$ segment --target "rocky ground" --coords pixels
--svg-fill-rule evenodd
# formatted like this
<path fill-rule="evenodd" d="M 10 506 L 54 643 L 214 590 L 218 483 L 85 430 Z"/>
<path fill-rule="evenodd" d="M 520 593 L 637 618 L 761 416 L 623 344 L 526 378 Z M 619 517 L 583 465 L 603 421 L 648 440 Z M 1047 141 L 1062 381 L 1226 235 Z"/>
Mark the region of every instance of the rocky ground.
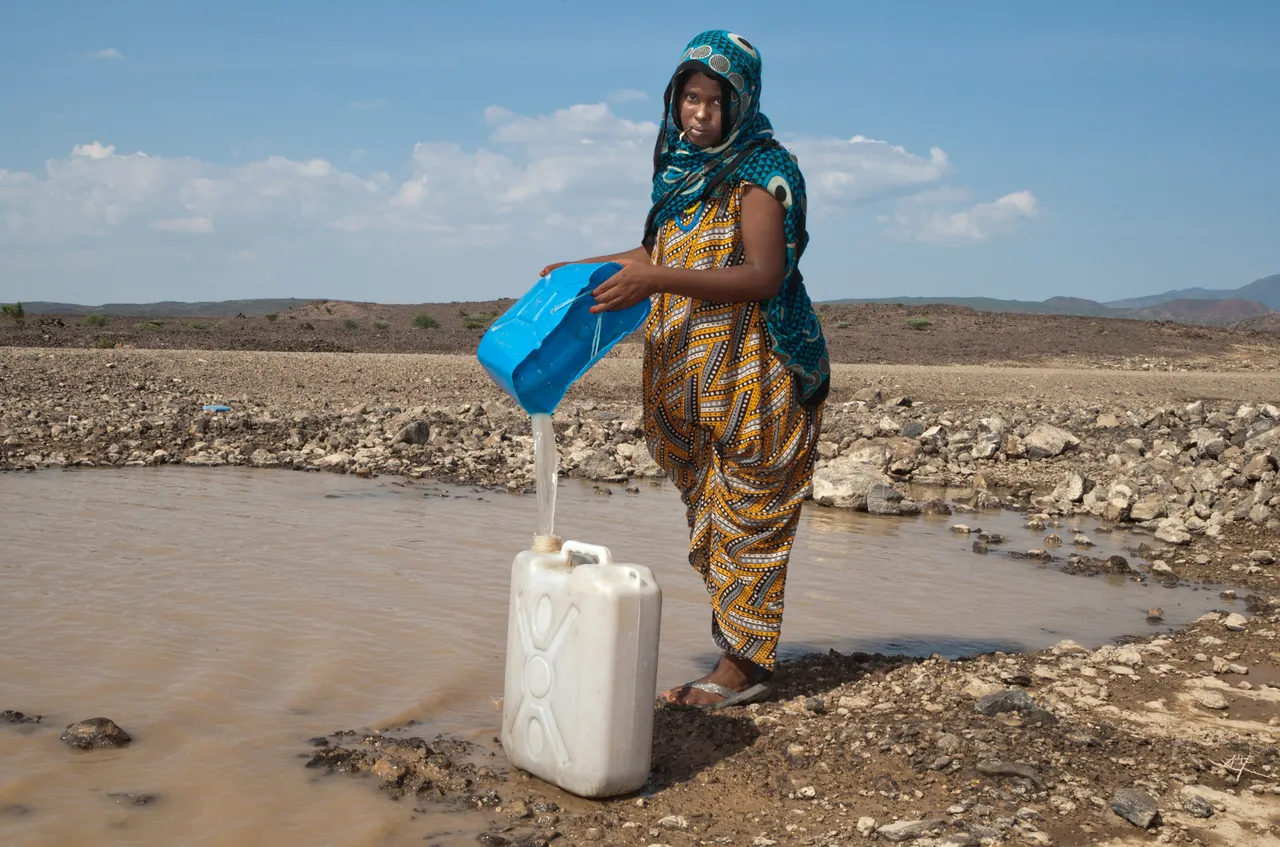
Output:
<path fill-rule="evenodd" d="M 417 805 L 440 801 L 479 807 L 488 821 L 487 843 L 838 844 L 870 839 L 928 844 L 1268 843 L 1279 836 L 1280 651 L 1276 602 L 1280 549 L 1280 374 L 1235 352 L 1207 371 L 1198 354 L 1151 348 L 1141 369 L 1096 359 L 1077 369 L 1018 366 L 838 365 L 824 424 L 813 497 L 824 505 L 895 515 L 950 508 L 957 531 L 972 530 L 976 552 L 1036 558 L 1076 574 L 1123 570 L 1133 579 L 1230 584 L 1241 594 L 1187 630 L 1090 652 L 1068 643 L 1038 654 L 949 660 L 877 656 L 815 656 L 783 666 L 777 701 L 717 715 L 659 712 L 653 781 L 644 795 L 597 804 L 566 797 L 502 767 L 502 758 L 449 741 L 409 740 L 411 729 L 329 737 L 315 753 L 315 768 L 364 772 Z M 13 470 L 162 464 L 237 465 L 465 481 L 524 491 L 533 483 L 529 420 L 498 393 L 469 356 L 0 347 L 0 467 Z M 657 473 L 639 433 L 638 359 L 623 349 L 575 387 L 556 418 L 564 474 L 596 480 L 602 491 Z M 1023 551 L 980 531 L 984 510 L 1018 509 L 1045 540 Z M 1092 558 L 1087 534 L 1123 532 L 1150 567 Z M 966 492 L 950 503 L 912 500 L 913 482 L 955 486 Z"/>
<path fill-rule="evenodd" d="M 1254 329 L 1186 325 L 1170 322 L 980 312 L 966 307 L 935 305 L 821 304 L 818 308 L 834 361 L 847 363 L 968 364 L 1028 363 L 1136 369 L 1169 368 L 1200 370 L 1275 369 L 1280 359 L 1280 336 L 1265 320 Z M 276 313 L 220 317 L 157 315 L 28 315 L 21 323 L 0 317 L 0 346 L 117 349 L 179 349 L 391 353 L 473 353 L 485 328 L 512 304 L 513 300 L 395 305 L 322 300 Z"/>

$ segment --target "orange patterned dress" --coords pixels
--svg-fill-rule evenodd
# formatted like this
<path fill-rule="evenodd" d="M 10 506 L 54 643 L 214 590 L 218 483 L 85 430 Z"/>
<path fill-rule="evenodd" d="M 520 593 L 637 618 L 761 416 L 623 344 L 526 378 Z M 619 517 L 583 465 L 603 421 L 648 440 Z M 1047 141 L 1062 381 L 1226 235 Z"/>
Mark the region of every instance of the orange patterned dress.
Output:
<path fill-rule="evenodd" d="M 656 296 L 647 322 L 644 367 L 644 424 L 650 452 L 681 492 L 691 533 L 689 561 L 701 575 L 713 602 L 712 634 L 719 648 L 772 671 L 782 622 L 785 575 L 803 501 L 810 491 L 822 409 L 802 407 L 795 376 L 776 358 L 759 302 L 717 303 L 666 294 Z M 736 183 L 702 205 L 663 225 L 652 248 L 652 263 L 687 269 L 716 269 L 742 264 L 741 205 L 744 186 Z"/>

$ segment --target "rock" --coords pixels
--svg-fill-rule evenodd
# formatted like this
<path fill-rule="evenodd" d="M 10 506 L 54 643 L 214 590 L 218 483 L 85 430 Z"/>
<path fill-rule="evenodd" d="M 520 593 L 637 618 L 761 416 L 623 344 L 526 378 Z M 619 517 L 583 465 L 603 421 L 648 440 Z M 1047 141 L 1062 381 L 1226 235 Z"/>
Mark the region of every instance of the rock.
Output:
<path fill-rule="evenodd" d="M 1191 537 L 1182 522 L 1172 518 L 1166 518 L 1161 520 L 1155 533 L 1157 539 L 1175 545 L 1186 545 L 1190 543 Z"/>
<path fill-rule="evenodd" d="M 1236 613 L 1230 613 L 1223 622 L 1225 628 L 1232 631 L 1242 631 L 1246 628 L 1248 621 L 1243 615 Z"/>
<path fill-rule="evenodd" d="M 1040 424 L 1023 439 L 1027 457 L 1033 459 L 1054 457 L 1079 445 L 1079 439 L 1067 431 L 1047 424 Z"/>
<path fill-rule="evenodd" d="M 1006 689 L 981 697 L 975 705 L 975 711 L 986 716 L 993 716 L 1008 712 L 1030 712 L 1040 708 L 1033 698 L 1021 689 Z"/>
<path fill-rule="evenodd" d="M 945 821 L 937 819 L 926 819 L 913 821 L 899 821 L 881 826 L 875 830 L 876 835 L 889 841 L 897 843 L 912 841 L 923 838 L 944 825 Z"/>
<path fill-rule="evenodd" d="M 1076 472 L 1068 472 L 1051 494 L 1054 501 L 1080 502 L 1086 493 L 1094 487 L 1094 481 Z"/>
<path fill-rule="evenodd" d="M 1144 829 L 1149 828 L 1159 821 L 1160 813 L 1155 799 L 1145 792 L 1132 788 L 1123 788 L 1117 790 L 1114 794 L 1110 804 L 1112 810 L 1118 815 L 1134 825 Z"/>
<path fill-rule="evenodd" d="M 1121 422 L 1118 416 L 1109 412 L 1104 412 L 1099 414 L 1095 420 L 1095 426 L 1100 429 L 1114 429 L 1121 427 Z"/>
<path fill-rule="evenodd" d="M 1262 565 L 1269 565 L 1275 562 L 1274 554 L 1268 550 L 1254 550 L 1249 553 L 1248 558 L 1255 563 Z"/>
<path fill-rule="evenodd" d="M 1164 497 L 1158 493 L 1151 493 L 1140 498 L 1129 508 L 1129 518 L 1134 521 L 1140 522 L 1152 520 L 1163 517 L 1166 513 L 1166 506 Z"/>
<path fill-rule="evenodd" d="M 672 830 L 684 830 L 688 829 L 689 825 L 688 819 L 681 815 L 668 815 L 658 821 L 657 825 L 663 829 Z"/>
<path fill-rule="evenodd" d="M 813 500 L 821 505 L 852 509 L 856 511 L 866 511 L 869 494 L 873 486 L 881 485 L 892 488 L 893 481 L 884 471 L 886 457 L 882 453 L 879 461 L 869 461 L 875 454 L 869 455 L 864 451 L 841 456 L 815 471 L 813 477 Z"/>
<path fill-rule="evenodd" d="M 875 819 L 867 816 L 863 816 L 858 819 L 856 826 L 857 831 L 864 837 L 869 837 L 871 833 L 875 831 L 877 824 Z"/>
<path fill-rule="evenodd" d="M 426 421 L 416 420 L 407 424 L 397 432 L 391 443 L 404 443 L 414 445 L 424 445 L 430 440 L 430 429 Z"/>
<path fill-rule="evenodd" d="M 1264 475 L 1276 469 L 1276 462 L 1269 453 L 1261 453 L 1251 458 L 1245 466 L 1241 473 L 1248 480 L 1254 482 L 1261 480 Z"/>
<path fill-rule="evenodd" d="M 1183 803 L 1182 807 L 1183 811 L 1195 818 L 1206 819 L 1212 817 L 1215 811 L 1211 803 L 1201 796 L 1197 794 L 1189 794 Z"/>
<path fill-rule="evenodd" d="M 866 510 L 869 514 L 880 515 L 898 515 L 915 514 L 919 512 L 919 506 L 912 501 L 906 499 L 900 491 L 891 485 L 875 484 L 867 492 Z"/>
<path fill-rule="evenodd" d="M 96 717 L 68 725 L 60 739 L 73 748 L 84 749 L 125 746 L 133 739 L 113 721 L 106 718 Z"/>
<path fill-rule="evenodd" d="M 13 710 L 0 711 L 0 723 L 17 724 L 36 724 L 42 721 L 42 716 L 29 716 L 19 711 Z"/>
<path fill-rule="evenodd" d="M 977 763 L 974 768 L 982 775 L 997 777 L 1014 777 L 1028 780 L 1039 790 L 1043 791 L 1048 787 L 1040 773 L 1036 768 L 1026 763 L 995 760 L 985 760 Z"/>
<path fill-rule="evenodd" d="M 977 554 L 987 554 L 989 550 L 988 543 L 981 540 L 975 540 L 972 545 L 972 551 Z"/>
<path fill-rule="evenodd" d="M 877 388 L 868 387 L 856 391 L 853 396 L 853 400 L 872 405 L 877 405 L 881 403 L 883 398 L 881 391 Z"/>
<path fill-rule="evenodd" d="M 1192 698 L 1200 705 L 1206 708 L 1219 711 L 1227 709 L 1229 704 L 1225 697 L 1219 691 L 1200 689 L 1192 692 Z"/>

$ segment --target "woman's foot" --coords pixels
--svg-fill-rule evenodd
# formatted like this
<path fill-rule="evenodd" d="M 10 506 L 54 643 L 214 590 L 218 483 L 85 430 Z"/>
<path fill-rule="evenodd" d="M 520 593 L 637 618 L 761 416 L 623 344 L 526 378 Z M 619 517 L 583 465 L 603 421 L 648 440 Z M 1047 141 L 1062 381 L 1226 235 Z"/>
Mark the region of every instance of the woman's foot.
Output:
<path fill-rule="evenodd" d="M 696 681 L 700 683 L 710 683 L 722 686 L 736 692 L 741 692 L 766 679 L 771 674 L 747 659 L 727 654 L 723 654 L 714 669 L 709 674 Z M 686 686 L 681 686 L 663 692 L 658 696 L 669 704 L 681 706 L 693 706 L 712 705 L 727 699 L 720 694 Z"/>

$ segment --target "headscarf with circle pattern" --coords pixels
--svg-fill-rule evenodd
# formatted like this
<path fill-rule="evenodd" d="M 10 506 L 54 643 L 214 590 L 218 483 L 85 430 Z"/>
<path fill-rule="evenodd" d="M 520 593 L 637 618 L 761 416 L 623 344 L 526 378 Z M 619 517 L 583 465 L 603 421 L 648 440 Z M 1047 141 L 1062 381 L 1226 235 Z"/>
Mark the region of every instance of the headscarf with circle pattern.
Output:
<path fill-rule="evenodd" d="M 655 146 L 651 209 L 645 224 L 644 244 L 652 244 L 661 225 L 709 198 L 717 187 L 731 180 L 756 184 L 773 194 L 783 206 L 787 252 L 784 276 L 778 294 L 764 303 L 765 321 L 774 342 L 774 350 L 786 367 L 799 377 L 802 399 L 808 406 L 822 402 L 829 390 L 830 365 L 824 335 L 797 266 L 807 244 L 805 183 L 795 158 L 774 139 L 772 125 L 760 110 L 761 62 L 758 50 L 742 36 L 722 30 L 702 32 L 688 44 L 664 94 L 664 114 Z M 678 88 L 693 70 L 720 80 L 729 94 L 724 140 L 714 148 L 702 149 L 680 137 Z"/>

